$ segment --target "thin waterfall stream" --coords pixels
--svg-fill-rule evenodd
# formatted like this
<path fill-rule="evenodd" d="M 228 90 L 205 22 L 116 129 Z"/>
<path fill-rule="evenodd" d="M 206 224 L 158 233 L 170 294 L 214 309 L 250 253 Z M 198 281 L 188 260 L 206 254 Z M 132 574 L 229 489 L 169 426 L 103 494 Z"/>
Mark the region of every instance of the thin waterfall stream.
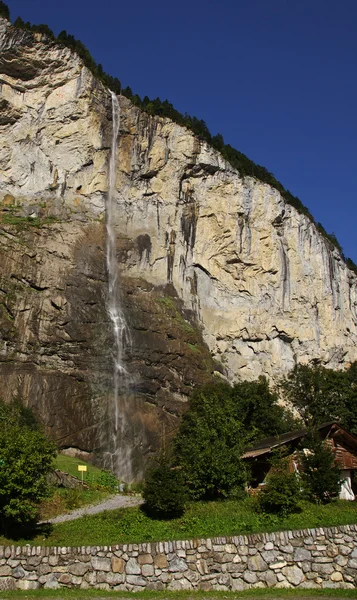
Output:
<path fill-rule="evenodd" d="M 116 185 L 117 151 L 120 122 L 120 105 L 115 92 L 110 92 L 112 100 L 112 133 L 111 150 L 109 166 L 109 180 L 106 210 L 106 229 L 107 233 L 106 260 L 108 276 L 108 311 L 111 321 L 114 341 L 113 364 L 113 390 L 112 401 L 108 408 L 109 438 L 105 442 L 111 449 L 105 454 L 110 455 L 111 468 L 115 474 L 128 480 L 131 476 L 130 449 L 124 439 L 127 428 L 126 418 L 129 387 L 129 375 L 124 364 L 124 354 L 126 346 L 130 343 L 129 330 L 121 307 L 116 249 Z"/>

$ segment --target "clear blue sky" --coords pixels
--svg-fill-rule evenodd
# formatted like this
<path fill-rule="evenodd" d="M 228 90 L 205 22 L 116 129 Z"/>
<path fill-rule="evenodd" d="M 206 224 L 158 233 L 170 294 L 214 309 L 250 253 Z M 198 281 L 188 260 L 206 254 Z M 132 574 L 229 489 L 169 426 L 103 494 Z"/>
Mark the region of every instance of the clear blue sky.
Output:
<path fill-rule="evenodd" d="M 130 85 L 135 93 L 170 100 L 179 111 L 189 113 L 205 120 L 212 133 L 222 133 L 226 141 L 272 172 L 294 194 L 298 196 L 327 231 L 336 234 L 347 255 L 357 262 L 357 245 L 355 231 L 357 212 L 356 176 L 357 172 L 357 0 L 216 0 L 144 1 L 122 2 L 114 0 L 7 0 L 13 20 L 19 15 L 33 23 L 46 23 L 57 33 L 64 28 L 83 42 L 108 73 L 119 78 L 124 86 Z"/>

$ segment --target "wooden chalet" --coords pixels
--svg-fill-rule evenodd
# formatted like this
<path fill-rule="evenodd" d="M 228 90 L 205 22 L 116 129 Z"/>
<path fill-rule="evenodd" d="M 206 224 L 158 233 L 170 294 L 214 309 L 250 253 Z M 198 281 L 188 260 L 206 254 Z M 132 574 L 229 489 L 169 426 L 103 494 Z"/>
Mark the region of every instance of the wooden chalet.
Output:
<path fill-rule="evenodd" d="M 329 422 L 318 427 L 318 431 L 321 439 L 325 441 L 330 447 L 335 457 L 335 463 L 341 470 L 341 478 L 342 482 L 340 496 L 341 499 L 354 500 L 357 493 L 357 436 L 349 432 L 340 424 L 336 422 Z M 307 428 L 299 431 L 285 433 L 278 437 L 273 437 L 264 439 L 257 443 L 246 451 L 242 458 L 248 462 L 251 470 L 251 486 L 253 490 L 258 488 L 264 484 L 264 480 L 270 469 L 270 465 L 269 460 L 271 453 L 274 449 L 284 445 L 288 448 L 291 459 L 290 464 L 291 469 L 298 470 L 297 452 L 300 448 L 302 440 L 309 434 Z"/>

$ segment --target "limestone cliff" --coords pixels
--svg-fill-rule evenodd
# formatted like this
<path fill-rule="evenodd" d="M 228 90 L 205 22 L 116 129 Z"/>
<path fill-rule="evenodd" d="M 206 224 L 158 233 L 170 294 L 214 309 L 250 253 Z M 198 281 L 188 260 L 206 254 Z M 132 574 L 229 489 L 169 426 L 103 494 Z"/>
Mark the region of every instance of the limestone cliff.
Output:
<path fill-rule="evenodd" d="M 216 151 L 173 122 L 144 114 L 121 96 L 121 117 L 116 180 L 117 252 L 123 306 L 131 331 L 132 343 L 125 358 L 132 376 L 129 437 L 134 461 L 159 441 L 163 421 L 167 432 L 175 426 L 175 416 L 181 413 L 191 387 L 209 381 L 217 370 L 231 381 L 241 378 L 252 379 L 262 374 L 274 379 L 292 368 L 296 362 L 318 361 L 335 369 L 357 358 L 357 284 L 356 277 L 308 219 L 286 203 L 276 190 L 251 178 L 243 179 Z M 107 405 L 112 383 L 112 331 L 106 310 L 107 278 L 105 263 L 105 213 L 111 133 L 111 96 L 74 54 L 44 37 L 15 29 L 0 18 L 0 195 L 1 209 L 0 238 L 0 394 L 7 399 L 19 394 L 38 410 L 60 444 L 92 451 L 103 448 L 100 432 L 108 418 Z"/>

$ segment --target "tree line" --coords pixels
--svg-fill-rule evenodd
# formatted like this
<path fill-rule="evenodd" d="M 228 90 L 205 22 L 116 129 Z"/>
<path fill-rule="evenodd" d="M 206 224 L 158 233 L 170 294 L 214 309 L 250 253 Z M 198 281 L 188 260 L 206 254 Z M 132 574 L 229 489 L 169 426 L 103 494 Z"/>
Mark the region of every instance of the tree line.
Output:
<path fill-rule="evenodd" d="M 119 79 L 110 75 L 104 71 L 102 65 L 97 63 L 86 46 L 72 35 L 63 30 L 56 36 L 52 30 L 45 24 L 34 25 L 18 16 L 13 24 L 16 28 L 44 34 L 50 39 L 69 48 L 77 53 L 92 74 L 115 93 L 124 95 L 137 107 L 151 115 L 168 118 L 180 125 L 189 129 L 198 137 L 205 141 L 219 151 L 226 160 L 239 172 L 242 177 L 249 176 L 269 185 L 279 191 L 283 198 L 300 213 L 308 217 L 316 226 L 318 230 L 327 241 L 331 249 L 336 248 L 340 253 L 349 268 L 357 274 L 357 266 L 351 258 L 345 257 L 343 250 L 334 233 L 328 234 L 321 223 L 317 223 L 309 210 L 298 197 L 294 195 L 279 182 L 271 172 L 261 165 L 257 164 L 243 153 L 224 142 L 223 134 L 212 135 L 205 121 L 186 113 L 182 114 L 167 100 L 162 101 L 159 97 L 150 100 L 147 95 L 142 99 L 139 95 L 133 92 L 130 86 L 123 87 Z M 0 16 L 10 20 L 10 12 L 8 6 L 0 0 Z"/>
<path fill-rule="evenodd" d="M 281 380 L 274 391 L 265 378 L 250 382 L 239 382 L 232 386 L 222 382 L 207 385 L 193 393 L 188 410 L 183 416 L 180 427 L 170 446 L 165 445 L 146 481 L 144 495 L 149 510 L 154 514 L 171 516 L 183 513 L 187 498 L 192 500 L 223 499 L 243 495 L 245 486 L 250 480 L 249 466 L 241 457 L 247 448 L 262 439 L 305 428 L 308 432 L 303 443 L 309 452 L 299 454 L 303 472 L 299 477 L 289 469 L 289 460 L 282 447 L 272 455 L 270 472 L 263 490 L 259 495 L 259 509 L 268 512 L 288 512 L 296 509 L 299 499 L 304 497 L 315 502 L 328 502 L 338 497 L 340 485 L 340 471 L 334 464 L 334 455 L 319 437 L 318 426 L 330 421 L 339 421 L 352 433 L 357 434 L 357 361 L 344 371 L 336 371 L 319 366 L 297 365 L 292 372 Z M 279 396 L 288 402 L 286 407 L 279 404 Z"/>
<path fill-rule="evenodd" d="M 170 517 L 183 513 L 188 498 L 192 501 L 243 497 L 246 484 L 250 481 L 249 467 L 241 458 L 247 447 L 264 438 L 307 427 L 309 434 L 304 443 L 310 452 L 301 454 L 304 475 L 302 484 L 289 470 L 288 459 L 281 448 L 273 455 L 266 485 L 259 495 L 257 509 L 266 512 L 288 512 L 295 509 L 301 495 L 315 502 L 329 502 L 338 496 L 340 481 L 339 469 L 334 467 L 333 454 L 318 437 L 317 427 L 329 420 L 340 421 L 350 431 L 357 436 L 357 363 L 353 363 L 346 371 L 335 371 L 319 366 L 298 365 L 273 391 L 265 377 L 251 382 L 239 382 L 233 385 L 220 381 L 205 386 L 193 392 L 188 409 L 184 414 L 178 431 L 171 441 L 163 440 L 163 447 L 145 480 L 144 493 L 147 509 L 153 516 Z M 47 439 L 43 428 L 32 412 L 18 400 L 10 404 L 0 401 L 0 534 L 30 528 L 37 520 L 39 503 L 51 493 L 46 476 L 51 471 L 56 450 L 55 444 Z M 288 401 L 288 408 L 279 404 L 279 395 Z"/>

